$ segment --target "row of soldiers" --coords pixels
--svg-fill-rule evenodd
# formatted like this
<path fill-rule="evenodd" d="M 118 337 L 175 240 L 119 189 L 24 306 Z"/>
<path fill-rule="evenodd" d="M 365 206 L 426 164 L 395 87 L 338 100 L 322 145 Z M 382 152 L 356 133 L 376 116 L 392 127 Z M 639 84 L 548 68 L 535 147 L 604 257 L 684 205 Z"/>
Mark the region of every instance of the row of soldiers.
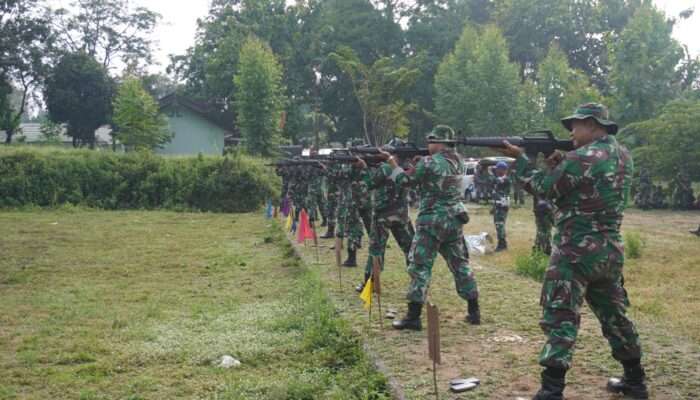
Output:
<path fill-rule="evenodd" d="M 700 197 L 696 201 L 693 191 L 690 179 L 684 171 L 679 171 L 671 183 L 669 189 L 671 194 L 670 199 L 670 204 L 667 200 L 667 196 L 662 186 L 653 184 L 651 175 L 647 169 L 640 169 L 639 181 L 634 201 L 636 206 L 642 209 L 664 209 L 670 207 L 675 210 L 683 210 L 700 209 Z"/>
<path fill-rule="evenodd" d="M 547 338 L 538 359 L 542 366 L 541 387 L 532 400 L 562 400 L 566 381 L 565 377 L 571 366 L 581 315 L 580 307 L 585 299 L 594 312 L 610 345 L 613 357 L 624 367 L 624 377 L 608 381 L 608 390 L 637 399 L 648 399 L 639 335 L 633 323 L 626 315 L 628 300 L 622 271 L 624 259 L 620 228 L 633 173 L 633 164 L 628 151 L 616 141 L 617 124 L 609 119 L 606 107 L 595 102 L 578 106 L 574 114 L 561 121 L 571 133 L 574 150 L 564 153 L 556 152 L 546 159 L 547 167 L 538 169 L 522 148 L 503 142 L 502 154 L 515 159 L 515 179 L 536 198 L 533 204 L 538 226 L 555 223 L 558 231 L 552 242 L 550 264 L 545 274 L 541 297 L 543 312 L 540 324 Z M 354 211 L 343 210 L 341 203 L 352 204 L 360 220 L 364 222 L 355 203 L 366 197 L 353 198 L 355 185 L 365 185 L 367 190 L 372 190 L 370 233 L 370 256 L 379 257 L 382 265 L 386 241 L 391 231 L 404 253 L 410 282 L 407 292 L 408 305 L 405 317 L 393 323 L 394 328 L 420 330 L 422 308 L 427 299 L 434 261 L 438 253 L 444 258 L 454 278 L 457 294 L 467 302 L 466 323 L 477 325 L 481 322 L 477 281 L 471 266 L 462 228 L 470 219 L 462 201 L 465 164 L 455 148 L 454 133 L 449 127 L 437 126 L 427 137 L 430 154 L 413 164 L 381 151 L 383 163 L 371 168 L 361 159 L 351 166 L 320 167 L 332 187 L 336 182 L 339 198 L 335 216 L 337 235 L 349 235 L 349 229 L 345 227 Z M 419 197 L 419 210 L 414 226 L 409 219 L 405 190 L 414 187 Z M 496 166 L 493 183 L 505 193 L 507 184 L 507 168 Z M 494 209 L 494 220 L 507 217 L 508 202 L 500 202 L 502 210 Z M 322 185 L 308 184 L 305 198 L 314 206 L 310 193 Z M 339 168 L 340 172 L 326 172 L 330 168 Z M 332 224 L 326 207 L 327 224 Z"/>

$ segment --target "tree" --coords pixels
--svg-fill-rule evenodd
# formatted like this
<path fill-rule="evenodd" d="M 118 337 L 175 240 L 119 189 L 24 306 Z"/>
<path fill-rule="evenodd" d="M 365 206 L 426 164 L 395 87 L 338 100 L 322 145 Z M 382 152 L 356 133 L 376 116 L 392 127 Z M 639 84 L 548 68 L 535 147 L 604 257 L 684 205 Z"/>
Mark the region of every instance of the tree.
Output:
<path fill-rule="evenodd" d="M 661 108 L 679 92 L 679 81 L 676 70 L 683 55 L 682 49 L 677 41 L 672 38 L 673 23 L 665 19 L 664 14 L 649 4 L 639 8 L 611 49 L 612 69 L 610 79 L 616 102 L 614 108 L 621 124 L 648 119 L 656 115 Z"/>
<path fill-rule="evenodd" d="M 84 53 L 71 53 L 63 56 L 52 72 L 47 81 L 45 97 L 50 118 L 54 123 L 68 123 L 68 135 L 72 137 L 74 147 L 88 145 L 92 148 L 95 143 L 95 130 L 108 122 L 111 114 L 111 105 L 113 89 L 113 84 L 106 71 L 92 56 Z"/>
<path fill-rule="evenodd" d="M 366 141 L 374 145 L 380 145 L 387 142 L 391 137 L 406 137 L 409 131 L 408 120 L 408 112 L 415 108 L 415 104 L 405 101 L 403 97 L 408 89 L 414 85 L 420 75 L 419 69 L 412 69 L 404 67 L 396 67 L 391 59 L 387 57 L 380 58 L 370 66 L 363 64 L 357 55 L 351 48 L 343 46 L 329 56 L 351 80 L 354 94 L 360 106 L 362 117 L 362 123 L 363 131 Z"/>
<path fill-rule="evenodd" d="M 665 106 L 656 118 L 651 119 L 629 125 L 620 133 L 623 141 L 633 137 L 637 143 L 633 151 L 636 161 L 640 164 L 652 169 L 661 176 L 668 179 L 672 178 L 679 167 L 683 167 L 689 173 L 693 180 L 700 180 L 700 99 L 694 98 L 673 100 Z"/>
<path fill-rule="evenodd" d="M 436 90 L 436 110 L 440 120 L 451 125 L 458 130 L 468 135 L 492 135 L 515 131 L 523 125 L 519 111 L 523 109 L 520 104 L 522 91 L 517 65 L 509 61 L 507 43 L 497 27 L 490 25 L 480 34 L 472 26 L 466 26 L 454 52 L 450 54 L 440 66 L 435 80 Z"/>
<path fill-rule="evenodd" d="M 172 135 L 168 128 L 166 117 L 160 113 L 158 103 L 145 90 L 137 78 L 129 77 L 120 86 L 117 94 L 113 103 L 115 131 L 114 137 L 128 148 L 138 150 L 150 150 L 156 147 L 161 147 L 172 139 Z"/>
<path fill-rule="evenodd" d="M 251 36 L 244 42 L 240 53 L 238 70 L 234 78 L 234 84 L 236 89 L 234 104 L 239 127 L 249 153 L 269 156 L 274 154 L 274 146 L 279 140 L 281 129 L 280 123 L 285 104 L 284 89 L 282 82 L 282 69 L 274 54 L 268 45 L 255 37 Z"/>
<path fill-rule="evenodd" d="M 56 34 L 57 43 L 61 52 L 65 51 L 73 53 L 82 52 L 96 59 L 108 71 L 118 59 L 126 65 L 135 65 L 152 64 L 152 52 L 153 42 L 150 37 L 161 15 L 143 7 L 138 7 L 130 9 L 128 0 L 78 0 L 71 3 L 71 9 L 77 10 L 75 14 L 64 8 L 48 11 L 52 27 Z"/>
<path fill-rule="evenodd" d="M 29 99 L 40 84 L 44 73 L 46 48 L 49 42 L 49 32 L 46 26 L 46 22 L 38 13 L 38 0 L 10 0 L 0 2 L 0 130 L 4 130 L 6 134 L 6 143 L 11 143 L 14 133 L 18 129 Z M 12 101 L 11 97 L 17 92 L 17 101 Z"/>
<path fill-rule="evenodd" d="M 553 43 L 550 48 L 546 58 L 542 60 L 538 68 L 536 77 L 538 82 L 537 87 L 542 103 L 543 116 L 552 130 L 564 135 L 564 130 L 559 120 L 571 113 L 574 108 L 581 103 L 601 101 L 601 96 L 591 84 L 585 74 L 570 67 L 567 57 L 557 44 Z"/>

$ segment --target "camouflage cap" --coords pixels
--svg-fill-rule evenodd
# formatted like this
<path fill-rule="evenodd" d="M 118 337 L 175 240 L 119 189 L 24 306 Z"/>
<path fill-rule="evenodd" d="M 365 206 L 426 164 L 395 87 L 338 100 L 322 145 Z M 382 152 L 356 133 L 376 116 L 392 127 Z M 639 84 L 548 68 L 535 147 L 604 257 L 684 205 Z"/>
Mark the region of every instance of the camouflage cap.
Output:
<path fill-rule="evenodd" d="M 572 122 L 575 120 L 584 120 L 590 118 L 595 120 L 606 129 L 608 133 L 613 135 L 617 133 L 618 129 L 618 125 L 616 123 L 609 119 L 609 115 L 608 108 L 602 104 L 598 103 L 588 103 L 578 106 L 573 115 L 563 118 L 561 121 L 565 128 L 570 131 L 572 130 Z"/>
<path fill-rule="evenodd" d="M 446 125 L 438 125 L 433 128 L 433 130 L 426 135 L 426 140 L 450 140 L 454 139 L 455 135 L 454 130 L 450 127 Z"/>

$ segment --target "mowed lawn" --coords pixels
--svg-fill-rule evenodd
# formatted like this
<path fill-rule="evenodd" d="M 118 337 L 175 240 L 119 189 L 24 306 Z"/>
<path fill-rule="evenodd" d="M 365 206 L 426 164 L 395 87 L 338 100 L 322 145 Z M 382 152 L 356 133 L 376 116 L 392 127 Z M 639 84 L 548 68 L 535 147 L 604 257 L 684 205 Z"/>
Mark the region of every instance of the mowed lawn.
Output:
<path fill-rule="evenodd" d="M 534 222 L 529 205 L 511 211 L 507 225 L 510 249 L 506 252 L 471 257 L 481 291 L 482 325 L 476 328 L 465 323 L 466 303 L 455 294 L 453 278 L 439 256 L 434 268 L 429 298 L 441 309 L 442 364 L 437 370 L 442 399 L 514 399 L 519 396 L 529 399 L 539 387 L 539 367 L 536 360 L 544 340 L 538 322 L 542 312 L 539 303 L 541 283 L 516 274 L 515 258 L 530 253 L 534 235 Z M 643 341 L 644 359 L 654 400 L 696 399 L 700 390 L 700 302 L 697 297 L 700 280 L 700 239 L 687 232 L 700 224 L 700 213 L 661 211 L 647 212 L 631 209 L 626 214 L 623 231 L 638 233 L 643 242 L 641 258 L 628 260 L 625 273 L 626 285 L 632 303 L 630 314 L 637 323 Z M 340 288 L 330 241 L 322 241 L 321 262 L 317 267 L 343 316 L 354 323 L 355 328 L 386 363 L 390 376 L 399 380 L 407 398 L 424 399 L 433 393 L 431 365 L 428 357 L 426 332 L 399 332 L 391 329 L 387 319 L 380 327 L 376 307 L 371 325 L 352 287 L 361 280 L 363 268 L 343 269 L 343 282 Z M 568 374 L 567 400 L 615 399 L 604 391 L 607 377 L 621 373 L 622 367 L 614 361 L 595 317 L 584 304 L 582 326 L 574 357 L 574 369 Z M 409 280 L 404 267 L 402 254 L 392 238 L 382 279 L 383 309 L 396 308 L 401 316 L 405 310 L 405 293 Z M 471 220 L 465 227 L 465 234 L 476 234 L 483 231 L 496 235 L 488 208 L 469 205 Z M 448 382 L 451 378 L 477 376 L 483 382 L 477 390 L 459 395 L 450 394 Z M 307 262 L 314 263 L 314 248 L 302 248 Z M 363 265 L 366 258 L 366 244 L 358 257 Z"/>
<path fill-rule="evenodd" d="M 338 317 L 319 284 L 319 278 L 298 261 L 278 226 L 259 215 L 204 214 L 160 212 L 102 212 L 68 208 L 56 211 L 0 212 L 0 399 L 316 399 L 386 399 L 386 380 L 371 367 L 355 334 Z M 242 362 L 239 368 L 225 369 L 216 365 L 223 355 L 231 355 Z"/>

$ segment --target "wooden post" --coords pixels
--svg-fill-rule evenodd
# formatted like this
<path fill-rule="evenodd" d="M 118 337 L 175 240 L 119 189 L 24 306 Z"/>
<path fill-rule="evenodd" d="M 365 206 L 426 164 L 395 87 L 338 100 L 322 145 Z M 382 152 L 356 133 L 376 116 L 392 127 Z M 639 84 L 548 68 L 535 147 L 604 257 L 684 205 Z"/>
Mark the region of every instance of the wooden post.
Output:
<path fill-rule="evenodd" d="M 439 308 L 431 303 L 427 303 L 426 307 L 427 309 L 428 331 L 428 338 L 429 356 L 433 363 L 433 378 L 436 400 L 439 396 L 437 381 L 437 365 L 441 364 L 440 347 L 439 316 Z"/>
<path fill-rule="evenodd" d="M 371 277 L 373 284 L 373 292 L 376 293 L 379 312 L 379 321 L 380 329 L 384 328 L 383 327 L 383 317 L 381 303 L 381 275 L 382 265 L 381 258 L 377 256 L 373 256 L 373 266 L 372 270 Z"/>

